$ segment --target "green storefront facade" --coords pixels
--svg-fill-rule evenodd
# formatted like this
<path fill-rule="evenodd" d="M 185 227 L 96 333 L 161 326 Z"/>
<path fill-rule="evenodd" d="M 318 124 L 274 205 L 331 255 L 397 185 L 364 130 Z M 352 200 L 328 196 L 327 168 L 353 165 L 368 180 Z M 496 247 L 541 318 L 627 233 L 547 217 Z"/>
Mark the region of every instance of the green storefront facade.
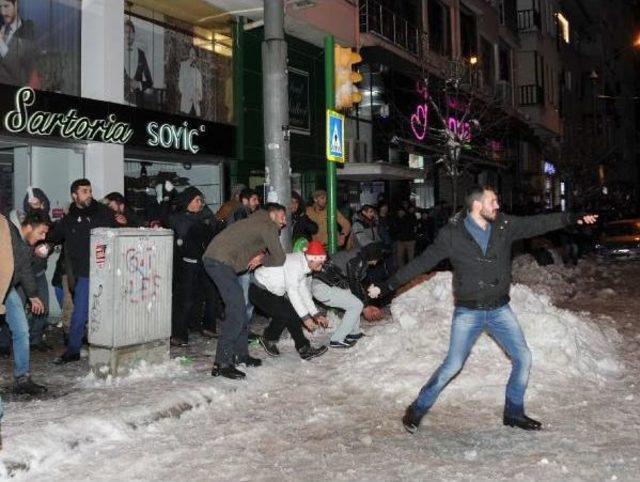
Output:
<path fill-rule="evenodd" d="M 312 192 L 325 186 L 324 127 L 324 78 L 323 49 L 287 35 L 290 108 L 292 187 L 302 193 L 305 198 L 309 198 Z M 240 32 L 239 27 L 236 32 L 235 66 L 237 70 L 234 83 L 236 88 L 235 94 L 237 135 L 236 154 L 231 166 L 229 180 L 231 185 L 241 183 L 261 189 L 264 181 L 265 158 L 264 154 L 262 56 L 263 28 Z"/>

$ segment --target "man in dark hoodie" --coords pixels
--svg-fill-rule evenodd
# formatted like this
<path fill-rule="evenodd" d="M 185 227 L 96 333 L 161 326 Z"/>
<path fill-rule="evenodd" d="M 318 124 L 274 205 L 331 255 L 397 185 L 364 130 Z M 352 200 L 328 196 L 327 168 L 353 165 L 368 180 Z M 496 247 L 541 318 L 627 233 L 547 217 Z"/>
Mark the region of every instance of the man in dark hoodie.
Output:
<path fill-rule="evenodd" d="M 44 342 L 44 332 L 49 322 L 48 316 L 49 312 L 49 288 L 46 273 L 48 262 L 48 253 L 42 256 L 32 255 L 31 259 L 32 263 L 32 270 L 34 274 L 37 286 L 38 296 L 44 304 L 45 309 L 42 315 L 29 314 L 29 331 L 30 345 L 32 349 L 43 350 L 47 350 L 52 347 Z M 39 188 L 29 186 L 23 201 L 23 210 L 15 209 L 11 211 L 10 216 L 11 221 L 18 230 L 22 230 L 22 223 L 28 214 L 35 212 L 39 212 L 48 218 L 50 210 L 50 202 L 44 191 Z"/>
<path fill-rule="evenodd" d="M 30 378 L 29 328 L 23 301 L 17 290 L 18 287 L 22 288 L 29 302 L 31 312 L 36 315 L 42 315 L 46 308 L 38 296 L 38 290 L 32 267 L 32 247 L 44 240 L 49 229 L 49 218 L 42 212 L 36 211 L 28 214 L 22 222 L 20 231 L 14 226 L 10 225 L 11 241 L 14 258 L 14 273 L 11 283 L 11 287 L 6 298 L 6 321 L 12 333 L 14 363 L 13 367 L 14 377 L 14 393 L 36 395 L 46 392 L 46 387 L 35 383 Z"/>
<path fill-rule="evenodd" d="M 73 293 L 73 301 L 74 305 L 69 335 L 65 352 L 54 362 L 60 364 L 80 360 L 80 352 L 88 318 L 90 257 L 90 238 L 92 229 L 100 227 L 118 227 L 113 211 L 93 199 L 91 182 L 86 179 L 78 179 L 71 184 L 70 192 L 73 200 L 66 215 L 58 222 L 54 224 L 50 239 L 55 245 L 64 242 L 65 253 L 69 261 L 73 272 L 74 286 L 69 286 Z"/>
<path fill-rule="evenodd" d="M 286 225 L 286 207 L 274 203 L 266 205 L 265 210 L 258 211 L 247 218 L 232 224 L 215 237 L 206 249 L 203 259 L 207 274 L 214 280 L 225 306 L 225 320 L 221 323 L 219 338 L 212 375 L 236 379 L 245 378 L 245 373 L 235 368 L 235 363 L 243 363 L 249 366 L 260 366 L 261 360 L 248 356 L 248 336 L 249 324 L 240 277 L 244 273 L 251 272 L 259 266 L 282 266 L 286 258 L 279 239 L 280 230 Z"/>
<path fill-rule="evenodd" d="M 206 206 L 202 192 L 195 187 L 188 187 L 178 196 L 177 211 L 168 218 L 167 226 L 175 232 L 174 242 L 174 285 L 171 345 L 176 346 L 187 345 L 189 324 L 201 318 L 201 308 L 204 301 L 204 318 L 201 325 L 204 336 L 213 336 L 216 331 L 216 318 L 221 312 L 215 286 L 204 270 L 202 259 L 205 249 L 213 238 L 220 231 L 221 224 L 215 217 L 214 213 Z"/>

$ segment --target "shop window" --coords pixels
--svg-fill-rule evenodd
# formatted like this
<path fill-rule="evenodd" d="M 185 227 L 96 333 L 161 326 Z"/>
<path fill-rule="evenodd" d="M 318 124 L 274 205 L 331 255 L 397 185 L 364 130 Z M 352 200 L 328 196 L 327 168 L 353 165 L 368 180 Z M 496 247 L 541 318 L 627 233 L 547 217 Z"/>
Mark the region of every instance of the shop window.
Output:
<path fill-rule="evenodd" d="M 81 0 L 17 0 L 13 1 L 3 0 L 0 4 L 2 8 L 2 23 L 0 23 L 0 37 L 3 41 L 0 45 L 0 83 L 21 86 L 29 86 L 35 89 L 59 92 L 71 95 L 80 95 L 80 45 L 81 23 Z"/>
<path fill-rule="evenodd" d="M 199 118 L 217 122 L 231 123 L 233 118 L 232 40 L 229 29 L 221 27 L 219 31 L 196 27 L 171 17 L 134 6 L 126 15 L 124 27 L 125 42 L 124 57 L 124 97 L 126 103 L 140 107 Z"/>
<path fill-rule="evenodd" d="M 449 56 L 451 49 L 450 9 L 438 0 L 429 0 L 428 5 L 428 10 L 429 44 L 432 51 L 444 56 Z"/>

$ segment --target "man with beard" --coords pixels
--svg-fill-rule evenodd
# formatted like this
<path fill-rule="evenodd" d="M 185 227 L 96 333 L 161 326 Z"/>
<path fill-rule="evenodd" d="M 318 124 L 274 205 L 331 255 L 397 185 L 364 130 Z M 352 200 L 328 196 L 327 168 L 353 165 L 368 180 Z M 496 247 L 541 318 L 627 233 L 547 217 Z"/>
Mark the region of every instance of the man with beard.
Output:
<path fill-rule="evenodd" d="M 422 418 L 432 407 L 441 391 L 461 370 L 476 340 L 485 330 L 500 346 L 512 361 L 512 371 L 507 385 L 503 421 L 504 425 L 529 430 L 541 430 L 541 423 L 525 415 L 524 398 L 531 365 L 531 354 L 515 315 L 509 305 L 509 293 L 511 278 L 511 246 L 514 241 L 543 234 L 576 223 L 596 223 L 597 215 L 579 217 L 566 213 L 522 217 L 510 216 L 499 213 L 499 204 L 495 190 L 488 186 L 474 186 L 468 190 L 465 200 L 467 213 L 460 212 L 442 228 L 433 244 L 390 279 L 389 288 L 394 289 L 435 267 L 441 261 L 448 258 L 453 266 L 453 284 L 455 305 L 448 353 L 444 361 L 421 390 L 415 401 L 408 407 L 402 420 L 405 429 L 412 434 L 416 432 Z"/>
<path fill-rule="evenodd" d="M 271 202 L 265 206 L 265 210 L 259 210 L 247 218 L 234 223 L 226 228 L 211 241 L 204 254 L 203 259 L 205 270 L 214 282 L 225 305 L 225 319 L 221 324 L 212 375 L 235 379 L 245 378 L 245 373 L 235 368 L 236 363 L 243 363 L 248 366 L 261 366 L 261 360 L 249 356 L 248 345 L 249 318 L 247 313 L 240 276 L 254 270 L 259 266 L 283 266 L 286 257 L 279 239 L 280 230 L 286 225 L 286 207 Z"/>
<path fill-rule="evenodd" d="M 55 245 L 64 242 L 65 254 L 69 259 L 75 285 L 69 287 L 73 294 L 73 302 L 74 306 L 71 318 L 69 335 L 65 352 L 54 361 L 58 364 L 71 362 L 80 360 L 80 351 L 85 331 L 85 326 L 88 319 L 90 256 L 90 238 L 92 229 L 100 227 L 118 227 L 114 213 L 109 208 L 93 199 L 91 182 L 86 179 L 78 179 L 71 184 L 70 192 L 73 200 L 66 215 L 54 225 L 51 240 Z"/>

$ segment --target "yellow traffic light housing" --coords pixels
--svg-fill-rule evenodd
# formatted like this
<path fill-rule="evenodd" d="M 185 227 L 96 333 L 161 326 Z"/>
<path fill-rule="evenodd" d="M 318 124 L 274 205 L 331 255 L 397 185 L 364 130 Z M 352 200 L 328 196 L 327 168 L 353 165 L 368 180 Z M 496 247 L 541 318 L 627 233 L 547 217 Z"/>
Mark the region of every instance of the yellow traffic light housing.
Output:
<path fill-rule="evenodd" d="M 362 74 L 354 70 L 354 64 L 362 62 L 362 57 L 350 48 L 345 48 L 338 46 L 334 46 L 334 56 L 335 72 L 334 76 L 335 86 L 335 106 L 336 110 L 342 110 L 350 108 L 355 104 L 361 102 L 362 96 L 355 85 L 363 80 Z"/>

